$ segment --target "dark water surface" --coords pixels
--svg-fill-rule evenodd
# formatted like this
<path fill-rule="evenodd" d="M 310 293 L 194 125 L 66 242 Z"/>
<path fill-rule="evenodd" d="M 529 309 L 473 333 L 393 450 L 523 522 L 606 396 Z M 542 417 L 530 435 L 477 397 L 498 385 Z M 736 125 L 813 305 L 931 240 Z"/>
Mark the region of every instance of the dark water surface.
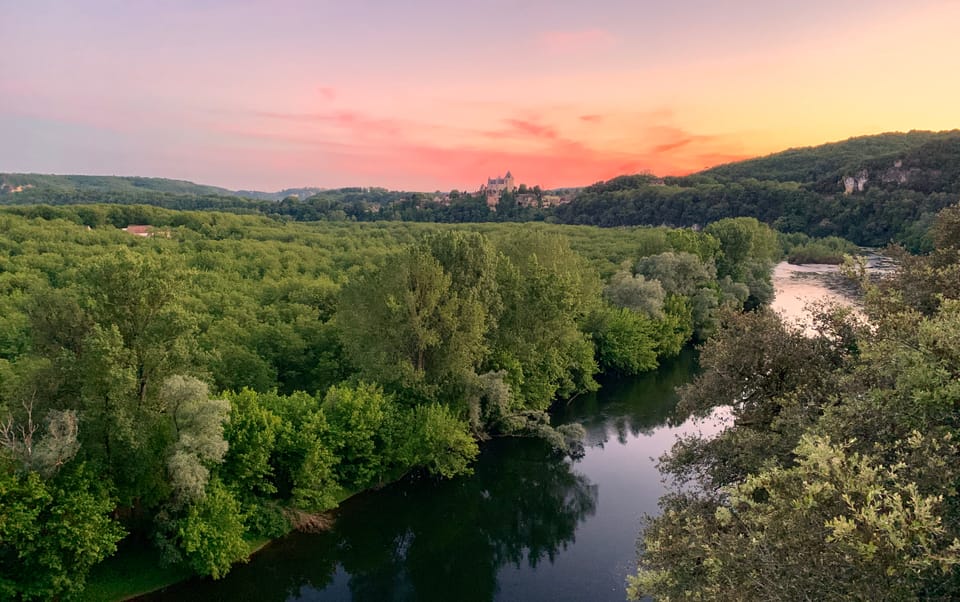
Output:
<path fill-rule="evenodd" d="M 431 601 L 547 600 L 624 601 L 625 576 L 635 570 L 635 544 L 644 513 L 655 513 L 663 487 L 653 459 L 669 448 L 677 434 L 718 427 L 691 423 L 670 426 L 667 420 L 676 403 L 672 388 L 691 379 L 695 363 L 691 351 L 644 378 L 606 383 L 598 394 L 579 397 L 556 412 L 557 422 L 580 421 L 588 431 L 585 457 L 575 462 L 558 458 L 540 440 L 500 439 L 484 444 L 473 476 L 440 482 L 428 478 L 409 479 L 354 497 L 339 508 L 332 531 L 318 535 L 292 534 L 273 543 L 221 580 L 195 579 L 145 598 L 168 601 L 418 600 Z"/>

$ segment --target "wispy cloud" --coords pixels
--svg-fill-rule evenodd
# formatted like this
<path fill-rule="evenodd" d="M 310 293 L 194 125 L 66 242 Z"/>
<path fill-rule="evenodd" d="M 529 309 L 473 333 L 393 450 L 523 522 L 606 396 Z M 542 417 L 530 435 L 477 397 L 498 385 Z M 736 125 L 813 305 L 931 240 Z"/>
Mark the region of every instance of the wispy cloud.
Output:
<path fill-rule="evenodd" d="M 339 110 L 338 111 L 302 113 L 262 111 L 256 113 L 256 116 L 272 120 L 294 122 L 306 124 L 310 123 L 331 125 L 345 129 L 357 135 L 369 136 L 373 135 L 392 136 L 397 134 L 402 128 L 402 122 L 387 118 L 373 117 L 357 111 Z"/>
<path fill-rule="evenodd" d="M 650 139 L 654 141 L 651 150 L 656 153 L 665 154 L 685 148 L 692 144 L 695 145 L 699 144 L 701 148 L 714 142 L 717 138 L 716 136 L 698 134 L 694 134 L 684 129 L 671 126 L 654 126 L 647 129 L 647 133 Z"/>
<path fill-rule="evenodd" d="M 554 127 L 527 119 L 504 119 L 503 122 L 510 126 L 512 132 L 535 138 L 544 138 L 548 140 L 556 140 L 561 136 Z"/>
<path fill-rule="evenodd" d="M 540 33 L 537 39 L 537 44 L 540 49 L 552 54 L 562 54 L 591 52 L 608 49 L 616 44 L 618 38 L 613 34 L 603 29 L 591 28 L 582 30 L 564 31 L 548 31 Z"/>
<path fill-rule="evenodd" d="M 316 90 L 319 97 L 326 101 L 331 101 L 335 100 L 337 96 L 337 92 L 335 88 L 327 86 L 319 86 Z"/>
<path fill-rule="evenodd" d="M 263 153 L 265 164 L 276 165 L 286 173 L 295 168 L 314 174 L 328 173 L 336 175 L 336 181 L 323 181 L 323 185 L 382 185 L 411 189 L 452 187 L 470 189 L 488 175 L 509 169 L 526 184 L 548 187 L 582 185 L 624 174 L 650 171 L 659 175 L 680 175 L 744 156 L 735 137 L 702 133 L 679 126 L 669 109 L 644 112 L 601 110 L 589 111 L 590 107 L 542 107 L 511 113 L 507 107 L 487 119 L 499 127 L 485 129 L 443 125 L 430 119 L 399 119 L 364 110 L 262 111 L 247 113 L 247 120 L 234 120 L 214 129 L 226 147 L 238 140 L 245 153 Z"/>

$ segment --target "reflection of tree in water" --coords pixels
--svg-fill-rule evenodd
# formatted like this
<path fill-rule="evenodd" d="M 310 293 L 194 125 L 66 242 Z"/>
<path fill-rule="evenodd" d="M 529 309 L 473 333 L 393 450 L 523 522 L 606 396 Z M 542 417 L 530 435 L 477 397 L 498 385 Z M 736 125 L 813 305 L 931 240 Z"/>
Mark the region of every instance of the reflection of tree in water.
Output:
<path fill-rule="evenodd" d="M 344 505 L 331 532 L 315 535 L 294 534 L 266 548 L 247 565 L 238 566 L 223 580 L 196 579 L 149 599 L 162 600 L 287 600 L 336 598 L 336 593 L 320 591 L 331 584 L 338 564 L 349 574 L 349 589 L 354 600 L 491 600 L 496 596 L 498 570 L 507 564 L 536 566 L 555 557 L 573 541 L 577 525 L 596 511 L 598 489 L 583 475 L 573 472 L 571 463 L 554 455 L 543 441 L 528 439 L 507 439 L 488 442 L 472 477 L 440 482 L 429 479 L 402 482 L 357 497 Z"/>
<path fill-rule="evenodd" d="M 658 370 L 636 378 L 603 382 L 601 390 L 596 393 L 581 397 L 555 411 L 555 420 L 561 423 L 577 421 L 582 423 L 587 432 L 586 446 L 602 446 L 614 435 L 620 444 L 626 444 L 630 436 L 648 435 L 663 425 L 675 426 L 677 422 L 674 412 L 677 401 L 674 388 L 690 381 L 696 366 L 696 352 L 686 349 L 676 358 L 665 362 Z"/>
<path fill-rule="evenodd" d="M 227 577 L 219 581 L 214 581 L 208 578 L 195 578 L 162 591 L 139 598 L 138 601 L 175 601 L 180 602 L 226 600 L 232 602 L 262 601 L 266 602 L 296 599 L 303 589 L 322 590 L 331 583 L 338 560 L 337 544 L 332 534 L 307 535 L 296 533 L 272 544 L 257 554 L 249 564 L 234 565 Z"/>
<path fill-rule="evenodd" d="M 513 439 L 488 442 L 472 477 L 439 482 L 429 479 L 396 483 L 380 491 L 363 494 L 343 506 L 331 532 L 315 535 L 294 534 L 268 547 L 246 565 L 237 566 L 223 581 L 193 580 L 150 599 L 163 600 L 273 600 L 326 599 L 323 589 L 331 584 L 338 563 L 349 573 L 349 589 L 354 600 L 493 600 L 497 591 L 497 573 L 503 565 L 528 563 L 532 568 L 545 560 L 552 561 L 573 539 L 578 524 L 595 513 L 598 492 L 585 476 L 573 472 L 570 463 L 555 456 L 542 441 L 526 439 Z"/>
<path fill-rule="evenodd" d="M 551 455 L 542 442 L 529 440 L 493 441 L 485 451 L 473 478 L 438 484 L 399 485 L 380 492 L 376 513 L 372 507 L 343 513 L 335 528 L 341 551 L 341 561 L 350 575 L 350 589 L 357 600 L 415 599 L 420 600 L 491 600 L 497 592 L 497 573 L 502 565 L 528 563 L 533 567 L 546 559 L 551 560 L 573 540 L 577 524 L 596 511 L 597 489 L 583 476 L 572 472 L 570 464 Z"/>
<path fill-rule="evenodd" d="M 339 512 L 333 531 L 319 535 L 293 535 L 272 545 L 219 582 L 194 580 L 155 599 L 176 600 L 313 600 L 336 599 L 346 591 L 321 591 L 332 584 L 338 563 L 348 573 L 350 595 L 356 600 L 492 600 L 497 594 L 497 574 L 503 566 L 550 562 L 573 541 L 578 524 L 596 512 L 598 491 L 588 479 L 572 470 L 571 464 L 552 455 L 543 442 L 527 439 L 506 439 L 487 442 L 472 477 L 440 482 L 428 479 L 401 482 L 350 500 Z M 584 396 L 555 408 L 557 422 L 580 421 L 586 426 L 589 445 L 602 445 L 615 435 L 621 442 L 671 422 L 675 405 L 674 386 L 688 382 L 695 365 L 695 354 L 688 351 L 645 378 L 608 382 L 597 395 Z"/>

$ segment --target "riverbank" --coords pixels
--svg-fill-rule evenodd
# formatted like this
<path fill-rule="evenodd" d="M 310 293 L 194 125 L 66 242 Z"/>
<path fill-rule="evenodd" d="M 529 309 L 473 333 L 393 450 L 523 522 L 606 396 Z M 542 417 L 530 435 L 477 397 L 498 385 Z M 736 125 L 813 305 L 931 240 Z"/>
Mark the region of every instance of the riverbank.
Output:
<path fill-rule="evenodd" d="M 80 599 L 87 602 L 121 602 L 139 597 L 197 576 L 192 570 L 181 564 L 170 565 L 163 562 L 157 550 L 151 547 L 141 546 L 128 546 L 94 568 L 89 575 L 86 586 Z M 246 542 L 248 546 L 247 558 L 258 552 L 274 540 L 266 538 L 258 538 Z"/>
<path fill-rule="evenodd" d="M 626 576 L 636 571 L 636 540 L 646 514 L 656 514 L 658 499 L 665 491 L 655 461 L 680 436 L 718 430 L 722 425 L 672 421 L 676 387 L 689 382 L 696 370 L 696 353 L 687 349 L 655 371 L 631 379 L 604 379 L 602 389 L 556 407 L 555 424 L 578 422 L 586 428 L 585 455 L 575 461 L 559 458 L 545 441 L 529 438 L 498 438 L 485 442 L 473 475 L 447 480 L 408 477 L 376 491 L 362 492 L 341 506 L 331 530 L 316 534 L 293 533 L 279 539 L 219 581 L 199 577 L 144 597 L 149 602 L 207 602 L 211 600 L 346 600 L 353 599 L 492 600 L 594 600 L 598 602 L 623 602 Z"/>
<path fill-rule="evenodd" d="M 79 599 L 85 602 L 122 602 L 139 598 L 189 580 L 199 576 L 185 564 L 170 564 L 163 561 L 158 550 L 151 546 L 137 545 L 129 545 L 125 546 L 121 543 L 117 552 L 91 570 L 85 589 Z M 276 538 L 259 537 L 246 540 L 248 550 L 245 556 L 234 561 L 234 566 L 245 563 L 273 542 L 295 531 L 292 527 L 286 534 Z M 338 507 L 361 492 L 347 492 L 338 501 Z M 378 485 L 373 489 L 383 487 L 386 483 Z M 398 480 L 405 475 L 398 475 L 394 480 Z"/>

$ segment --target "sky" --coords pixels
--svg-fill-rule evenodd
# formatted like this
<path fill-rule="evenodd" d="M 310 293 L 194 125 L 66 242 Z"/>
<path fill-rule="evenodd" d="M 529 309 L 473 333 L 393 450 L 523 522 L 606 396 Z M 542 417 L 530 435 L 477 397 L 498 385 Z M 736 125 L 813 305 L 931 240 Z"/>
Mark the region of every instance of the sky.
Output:
<path fill-rule="evenodd" d="M 714 165 L 786 149 L 888 131 L 955 129 L 960 125 L 960 0 L 669 0 L 472 0 L 0 0 L 0 172 L 71 173 L 168 177 L 239 189 L 275 190 L 301 186 L 374 186 L 410 190 L 473 190 L 509 169 L 519 182 L 548 188 L 585 185 L 626 173 L 685 174 Z"/>

